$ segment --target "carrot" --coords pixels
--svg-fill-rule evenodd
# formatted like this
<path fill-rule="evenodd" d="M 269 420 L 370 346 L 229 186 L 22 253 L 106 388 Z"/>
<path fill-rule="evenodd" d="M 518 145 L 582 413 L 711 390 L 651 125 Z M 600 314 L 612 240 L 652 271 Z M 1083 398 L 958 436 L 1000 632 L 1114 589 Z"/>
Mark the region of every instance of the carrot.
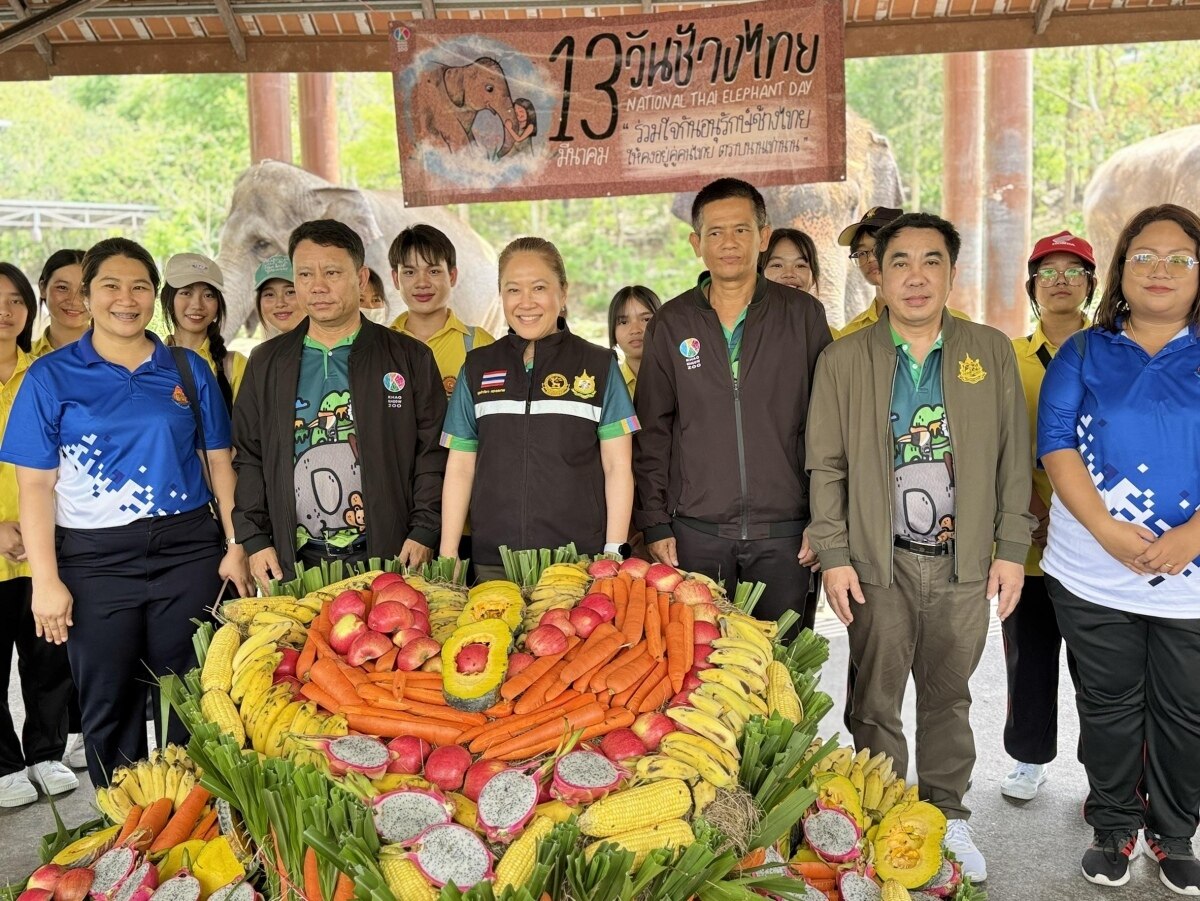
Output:
<path fill-rule="evenodd" d="M 619 693 L 633 685 L 637 684 L 650 672 L 655 668 L 657 661 L 647 653 L 643 652 L 640 656 L 636 658 L 611 675 L 608 680 L 608 687 L 611 691 Z"/>
<path fill-rule="evenodd" d="M 296 664 L 296 677 L 301 680 L 305 678 L 312 663 L 315 661 L 317 653 L 317 647 L 312 638 L 311 633 L 306 639 Z"/>
<path fill-rule="evenodd" d="M 436 689 L 440 691 L 443 685 L 443 679 L 441 673 L 437 673 L 417 670 L 406 674 L 410 683 L 425 688 Z"/>
<path fill-rule="evenodd" d="M 486 725 L 487 719 L 483 714 L 458 711 L 448 707 L 433 707 L 418 702 L 383 700 L 370 704 L 350 705 L 343 707 L 343 712 L 364 715 L 384 714 L 394 712 L 404 713 L 413 716 L 428 717 L 438 721 L 456 724 L 463 728 L 480 725 Z"/>
<path fill-rule="evenodd" d="M 602 594 L 610 599 L 614 599 L 613 578 L 603 578 L 596 581 L 592 587 L 592 591 L 596 593 Z"/>
<path fill-rule="evenodd" d="M 468 746 L 486 732 L 490 724 L 472 726 L 460 734 L 457 744 Z"/>
<path fill-rule="evenodd" d="M 219 836 L 220 832 L 219 821 L 218 823 L 215 819 L 207 831 L 200 838 L 207 842 L 215 840 Z"/>
<path fill-rule="evenodd" d="M 464 731 L 461 726 L 432 720 L 426 717 L 401 718 L 402 715 L 389 712 L 386 716 L 377 711 L 374 715 L 352 714 L 345 715 L 349 728 L 360 733 L 388 738 L 409 735 L 421 738 L 436 746 L 456 744 L 459 736 Z"/>
<path fill-rule="evenodd" d="M 633 581 L 630 590 L 628 607 L 621 631 L 624 635 L 627 643 L 631 645 L 637 643 L 641 640 L 645 623 L 647 586 L 644 580 L 638 579 Z"/>
<path fill-rule="evenodd" d="M 582 649 L 583 641 L 579 636 L 573 635 L 568 638 L 568 648 L 563 659 L 569 662 L 573 660 L 578 656 Z"/>
<path fill-rule="evenodd" d="M 682 689 L 683 680 L 687 672 L 686 661 L 686 642 L 683 631 L 684 627 L 681 622 L 676 621 L 668 624 L 666 632 L 666 657 L 670 681 L 676 692 Z"/>
<path fill-rule="evenodd" d="M 357 667 L 352 667 L 340 659 L 336 660 L 339 669 L 353 685 L 358 685 L 368 681 L 365 671 Z"/>
<path fill-rule="evenodd" d="M 144 808 L 138 805 L 133 805 L 129 810 L 125 820 L 116 840 L 116 846 L 121 846 L 132 836 L 141 817 L 144 812 Z"/>
<path fill-rule="evenodd" d="M 353 901 L 355 894 L 355 882 L 343 872 L 339 872 L 334 891 L 331 901 Z"/>
<path fill-rule="evenodd" d="M 822 861 L 794 861 L 788 865 L 809 881 L 818 880 L 836 880 L 838 870 Z"/>
<path fill-rule="evenodd" d="M 481 733 L 469 741 L 469 748 L 477 754 L 489 745 L 511 737 L 537 725 L 563 715 L 567 712 L 587 705 L 597 700 L 594 694 L 579 694 L 571 689 L 559 696 L 553 704 L 542 707 L 532 713 L 523 715 L 515 715 L 507 720 L 488 724 Z"/>
<path fill-rule="evenodd" d="M 640 712 L 641 706 L 647 695 L 663 682 L 669 684 L 668 675 L 668 665 L 665 660 L 658 662 L 654 668 L 641 682 L 626 704 L 621 705 L 631 710 Z"/>
<path fill-rule="evenodd" d="M 308 640 L 313 642 L 316 649 L 316 654 L 317 658 L 333 659 L 338 659 L 338 655 L 329 644 L 325 635 L 310 624 L 308 636 Z"/>
<path fill-rule="evenodd" d="M 548 722 L 539 725 L 518 736 L 490 746 L 481 755 L 486 758 L 494 758 L 547 742 L 557 742 L 566 733 L 600 723 L 605 720 L 606 708 L 597 702 L 572 711 L 562 712 L 560 716 Z"/>
<path fill-rule="evenodd" d="M 646 643 L 649 655 L 656 660 L 662 660 L 665 652 L 660 617 L 660 605 L 658 595 L 655 591 L 653 598 L 648 597 L 646 605 L 644 630 Z"/>
<path fill-rule="evenodd" d="M 518 697 L 561 660 L 564 654 L 539 657 L 518 674 L 508 677 L 502 685 L 501 690 L 501 696 L 506 699 L 512 700 Z"/>
<path fill-rule="evenodd" d="M 394 669 L 394 665 L 400 649 L 398 647 L 394 647 L 376 660 L 374 664 L 374 674 L 385 673 L 389 673 Z M 368 677 L 373 674 L 368 674 Z"/>
<path fill-rule="evenodd" d="M 681 608 L 685 605 L 679 604 L 671 604 L 669 607 L 669 616 L 667 622 L 678 622 L 679 620 Z"/>
<path fill-rule="evenodd" d="M 601 670 L 606 668 L 612 664 L 609 662 L 598 664 L 583 674 L 572 683 L 572 687 L 578 691 L 588 691 L 592 679 L 597 677 Z"/>
<path fill-rule="evenodd" d="M 134 831 L 134 839 L 131 844 L 139 850 L 144 850 L 152 845 L 167 824 L 170 817 L 173 804 L 173 798 L 160 798 L 146 807 Z"/>
<path fill-rule="evenodd" d="M 406 685 L 402 697 L 407 700 L 412 700 L 436 706 L 448 707 L 448 704 L 440 687 L 436 689 L 428 688 L 414 687 L 410 685 Z"/>
<path fill-rule="evenodd" d="M 200 819 L 189 838 L 191 840 L 201 839 L 208 833 L 210 829 L 216 828 L 218 824 L 218 811 L 214 806 Z"/>
<path fill-rule="evenodd" d="M 514 706 L 513 702 L 506 700 L 502 700 L 497 703 L 483 712 L 485 716 L 491 719 L 502 719 L 513 715 L 513 711 Z"/>
<path fill-rule="evenodd" d="M 681 624 L 685 656 L 684 672 L 690 671 L 694 663 L 694 615 L 691 607 L 687 605 L 680 605 L 679 623 Z"/>
<path fill-rule="evenodd" d="M 309 623 L 309 632 L 316 632 L 324 638 L 328 637 L 331 627 L 328 611 L 329 607 L 328 601 L 323 607 L 320 613 Z"/>
<path fill-rule="evenodd" d="M 189 839 L 202 815 L 204 808 L 212 796 L 208 790 L 196 784 L 190 791 L 168 822 L 166 822 L 149 847 L 149 853 L 153 853 L 171 848 Z"/>
<path fill-rule="evenodd" d="M 606 661 L 616 654 L 624 643 L 621 633 L 611 624 L 606 622 L 598 625 L 580 647 L 579 654 L 568 662 L 560 674 L 559 679 L 568 685 L 585 672 L 589 670 L 601 659 Z"/>
<path fill-rule="evenodd" d="M 343 705 L 334 697 L 315 683 L 311 681 L 302 685 L 300 689 L 300 694 L 316 703 L 322 708 L 332 714 L 340 713 Z"/>
<path fill-rule="evenodd" d="M 623 651 L 615 658 L 600 669 L 591 679 L 588 686 L 593 691 L 602 691 L 606 687 L 608 676 L 643 653 L 644 647 L 641 643 Z"/>
<path fill-rule="evenodd" d="M 583 742 L 602 736 L 617 729 L 631 725 L 635 717 L 628 710 L 614 709 L 608 711 L 603 721 L 584 728 L 579 740 Z M 508 762 L 527 759 L 555 749 L 561 739 L 561 735 L 548 741 L 537 743 L 499 755 L 499 759 Z"/>
<path fill-rule="evenodd" d="M 314 849 L 309 845 L 305 851 L 303 862 L 303 890 L 306 901 L 323 901 L 323 897 L 320 883 L 318 861 Z"/>
<path fill-rule="evenodd" d="M 358 695 L 355 685 L 346 676 L 339 665 L 340 661 L 333 659 L 323 659 L 316 660 L 310 669 L 310 682 L 320 688 L 342 705 L 354 704 L 358 703 Z"/>
<path fill-rule="evenodd" d="M 657 596 L 660 628 L 664 631 L 664 643 L 665 641 L 665 627 L 670 620 L 671 595 L 667 592 L 659 592 Z"/>
<path fill-rule="evenodd" d="M 545 696 L 550 687 L 559 681 L 560 674 L 569 664 L 564 660 L 560 660 L 549 669 L 514 703 L 514 712 L 518 714 L 527 713 L 535 709 L 545 701 Z"/>
<path fill-rule="evenodd" d="M 649 691 L 642 701 L 637 712 L 639 713 L 657 710 L 672 697 L 672 682 L 668 679 L 663 679 Z"/>
<path fill-rule="evenodd" d="M 632 577 L 626 572 L 621 572 L 613 582 L 613 601 L 616 608 L 616 615 L 614 623 L 617 628 L 623 631 L 624 622 L 626 618 Z"/>

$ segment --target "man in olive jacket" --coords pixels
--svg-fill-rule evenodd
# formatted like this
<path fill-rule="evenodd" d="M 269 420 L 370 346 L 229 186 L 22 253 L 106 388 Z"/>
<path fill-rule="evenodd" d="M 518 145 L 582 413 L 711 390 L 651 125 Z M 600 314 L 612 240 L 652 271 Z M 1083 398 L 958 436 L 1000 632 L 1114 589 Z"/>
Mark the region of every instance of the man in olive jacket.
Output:
<path fill-rule="evenodd" d="M 961 241 L 950 222 L 920 212 L 899 217 L 876 235 L 886 310 L 877 323 L 828 347 L 817 365 L 807 433 L 813 518 L 808 534 L 820 560 L 831 607 L 848 629 L 851 658 L 859 670 L 850 717 L 856 745 L 891 754 L 898 772 L 908 772 L 908 750 L 901 723 L 901 703 L 910 671 L 917 687 L 917 773 L 922 796 L 941 809 L 951 821 L 946 842 L 976 881 L 986 878 L 986 866 L 967 829 L 968 810 L 963 803 L 975 761 L 968 683 L 981 657 L 987 634 L 990 600 L 997 600 L 999 616 L 1004 619 L 1019 600 L 1033 520 L 1028 513 L 1030 473 L 1028 424 L 1020 379 L 1009 339 L 998 330 L 952 317 L 946 309 Z"/>

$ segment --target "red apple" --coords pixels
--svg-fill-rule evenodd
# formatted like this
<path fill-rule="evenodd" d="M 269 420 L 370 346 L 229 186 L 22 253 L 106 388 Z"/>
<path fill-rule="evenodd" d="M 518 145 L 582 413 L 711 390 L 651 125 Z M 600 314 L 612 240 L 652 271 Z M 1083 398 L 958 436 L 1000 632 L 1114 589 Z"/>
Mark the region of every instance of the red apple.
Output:
<path fill-rule="evenodd" d="M 533 663 L 535 658 L 530 654 L 523 652 L 517 652 L 509 656 L 507 674 L 509 676 L 513 676 L 519 673 L 528 666 Z"/>
<path fill-rule="evenodd" d="M 569 620 L 574 627 L 577 635 L 585 639 L 589 637 L 598 625 L 603 621 L 596 611 L 587 607 L 576 607 L 569 612 Z"/>
<path fill-rule="evenodd" d="M 424 595 L 412 586 L 402 581 L 389 584 L 376 592 L 375 600 L 376 604 L 388 601 L 394 601 L 400 603 L 409 608 L 421 607 L 428 613 L 428 603 Z"/>
<path fill-rule="evenodd" d="M 688 693 L 704 684 L 697 674 L 698 671 L 693 667 L 684 677 L 682 691 Z"/>
<path fill-rule="evenodd" d="M 388 767 L 388 773 L 415 775 L 420 774 L 431 749 L 430 745 L 424 740 L 414 736 L 400 736 L 391 740 L 387 746 L 392 753 L 392 760 Z"/>
<path fill-rule="evenodd" d="M 638 736 L 649 751 L 656 751 L 659 747 L 662 737 L 671 732 L 676 731 L 676 725 L 670 718 L 657 711 L 649 711 L 638 715 L 631 727 L 632 731 Z"/>
<path fill-rule="evenodd" d="M 396 601 L 385 601 L 374 604 L 367 618 L 368 627 L 376 631 L 390 635 L 400 630 L 409 628 L 413 625 L 414 619 L 413 611 Z"/>
<path fill-rule="evenodd" d="M 614 620 L 616 613 L 616 608 L 613 601 L 605 595 L 596 593 L 587 595 L 579 602 L 578 606 L 591 609 L 597 613 L 601 618 L 601 622 L 608 622 Z"/>
<path fill-rule="evenodd" d="M 721 612 L 719 608 L 713 603 L 703 603 L 695 605 L 692 609 L 694 622 L 704 622 L 714 624 L 718 622 Z"/>
<path fill-rule="evenodd" d="M 377 593 L 383 588 L 388 585 L 396 583 L 404 583 L 405 580 L 401 574 L 393 572 L 385 572 L 375 578 L 372 582 L 370 587 L 373 592 Z"/>
<path fill-rule="evenodd" d="M 35 870 L 29 878 L 26 884 L 26 890 L 42 890 L 53 891 L 66 870 L 62 865 L 47 863 Z"/>
<path fill-rule="evenodd" d="M 659 591 L 672 592 L 683 580 L 682 574 L 675 568 L 662 563 L 657 563 L 650 566 L 645 575 L 645 580 L 649 586 Z"/>
<path fill-rule="evenodd" d="M 568 637 L 575 635 L 576 631 L 575 627 L 570 620 L 570 610 L 566 608 L 557 608 L 546 611 L 539 621 L 539 625 L 551 625 L 557 627 Z"/>
<path fill-rule="evenodd" d="M 588 567 L 588 574 L 595 579 L 616 577 L 620 571 L 620 565 L 617 561 L 607 558 L 601 558 L 592 562 Z"/>
<path fill-rule="evenodd" d="M 624 572 L 628 572 L 634 578 L 644 578 L 651 564 L 638 558 L 630 558 L 622 562 L 618 570 Z"/>
<path fill-rule="evenodd" d="M 359 616 L 352 614 L 346 614 L 334 622 L 329 635 L 329 643 L 332 649 L 339 654 L 346 654 L 357 637 L 369 630 L 366 624 Z"/>
<path fill-rule="evenodd" d="M 279 653 L 282 655 L 280 663 L 276 667 L 274 673 L 274 681 L 277 682 L 282 678 L 295 677 L 296 673 L 296 666 L 300 653 L 296 648 L 285 647 L 280 649 Z"/>
<path fill-rule="evenodd" d="M 392 639 L 394 645 L 401 648 L 413 641 L 420 638 L 427 637 L 426 633 L 411 627 L 396 632 Z"/>
<path fill-rule="evenodd" d="M 568 646 L 567 636 L 559 629 L 552 625 L 540 625 L 525 635 L 525 646 L 529 653 L 538 657 L 554 655 L 564 653 Z"/>
<path fill-rule="evenodd" d="M 430 658 L 438 657 L 440 662 L 440 644 L 432 638 L 423 636 L 405 644 L 400 650 L 396 659 L 396 669 L 404 671 L 413 671 L 422 667 Z"/>
<path fill-rule="evenodd" d="M 423 612 L 420 608 L 414 606 L 411 610 L 413 620 L 412 627 L 428 635 L 431 631 L 431 627 L 429 617 L 427 612 Z"/>
<path fill-rule="evenodd" d="M 494 759 L 481 758 L 471 765 L 466 772 L 461 793 L 473 802 L 477 802 L 481 791 L 486 783 L 491 777 L 509 767 L 502 761 Z"/>
<path fill-rule="evenodd" d="M 334 598 L 330 605 L 329 612 L 329 618 L 331 622 L 336 622 L 347 615 L 353 615 L 360 618 L 365 618 L 367 609 L 365 599 L 359 591 L 351 589 L 342 592 Z"/>
<path fill-rule="evenodd" d="M 483 672 L 486 668 L 489 657 L 489 646 L 482 642 L 471 642 L 461 648 L 455 658 L 455 667 L 459 674 L 473 674 Z"/>
<path fill-rule="evenodd" d="M 392 642 L 388 636 L 376 631 L 368 629 L 355 638 L 346 654 L 347 663 L 356 667 L 361 666 L 370 660 L 377 659 L 392 648 Z"/>
<path fill-rule="evenodd" d="M 420 670 L 424 672 L 441 673 L 443 669 L 443 663 L 440 653 L 431 657 L 421 665 Z"/>
<path fill-rule="evenodd" d="M 647 748 L 638 735 L 628 728 L 620 728 L 606 734 L 600 744 L 600 751 L 612 761 L 619 762 L 632 757 L 640 757 L 647 753 Z"/>
<path fill-rule="evenodd" d="M 673 600 L 692 606 L 713 602 L 713 595 L 707 584 L 698 580 L 686 580 L 680 582 L 673 590 Z"/>
<path fill-rule="evenodd" d="M 710 644 L 715 639 L 721 637 L 720 629 L 713 623 L 702 621 L 695 621 L 693 629 L 693 639 L 695 644 Z"/>
<path fill-rule="evenodd" d="M 707 663 L 709 655 L 713 652 L 713 647 L 708 644 L 694 644 L 693 664 L 695 668 L 710 668 L 714 665 Z"/>

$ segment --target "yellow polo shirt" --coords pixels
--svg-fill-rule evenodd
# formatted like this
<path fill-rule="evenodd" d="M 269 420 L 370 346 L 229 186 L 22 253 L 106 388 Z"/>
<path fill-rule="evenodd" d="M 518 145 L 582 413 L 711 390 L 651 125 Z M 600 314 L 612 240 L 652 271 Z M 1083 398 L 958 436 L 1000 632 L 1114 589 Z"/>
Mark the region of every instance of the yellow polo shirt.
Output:
<path fill-rule="evenodd" d="M 33 342 L 30 352 L 30 356 L 35 359 L 46 354 L 58 349 L 53 346 L 50 340 L 50 327 L 48 324 L 41 336 L 37 340 Z"/>
<path fill-rule="evenodd" d="M 0 439 L 3 436 L 15 397 L 28 367 L 34 358 L 33 353 L 27 354 L 17 348 L 17 363 L 13 375 L 0 388 Z M 15 466 L 9 463 L 0 462 L 0 522 L 16 522 L 19 518 L 18 491 Z M 14 564 L 4 557 L 0 555 L 0 581 L 29 576 L 30 572 L 27 563 Z"/>
<path fill-rule="evenodd" d="M 634 397 L 636 385 L 637 376 L 627 364 L 623 360 L 620 364 L 620 370 L 631 399 Z"/>
<path fill-rule="evenodd" d="M 231 360 L 232 376 L 230 382 L 233 396 L 236 400 L 247 365 L 247 358 L 241 353 L 229 350 L 226 357 Z M 211 354 L 210 342 L 206 340 L 196 352 L 208 365 L 215 377 L 217 373 L 216 366 Z"/>
<path fill-rule="evenodd" d="M 834 339 L 844 337 L 875 324 L 879 318 L 875 308 L 874 298 L 871 303 L 858 315 L 839 330 L 837 329 L 832 330 Z M 950 308 L 951 315 L 964 320 L 970 321 L 970 317 L 963 312 Z"/>
<path fill-rule="evenodd" d="M 467 326 L 451 310 L 444 326 L 425 342 L 433 352 L 447 397 L 452 394 L 457 377 L 465 362 L 468 346 L 473 349 L 494 343 L 494 337 L 479 326 Z M 406 329 L 409 314 L 406 312 L 397 317 L 390 326 L 393 330 L 416 337 Z"/>

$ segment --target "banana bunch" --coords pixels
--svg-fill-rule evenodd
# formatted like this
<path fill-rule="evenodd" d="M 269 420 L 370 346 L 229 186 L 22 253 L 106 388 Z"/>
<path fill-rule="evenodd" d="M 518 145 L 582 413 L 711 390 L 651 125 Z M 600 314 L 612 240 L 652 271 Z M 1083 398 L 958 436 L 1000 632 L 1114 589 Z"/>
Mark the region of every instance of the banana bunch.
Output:
<path fill-rule="evenodd" d="M 172 798 L 172 810 L 177 809 L 197 782 L 198 772 L 184 748 L 169 743 L 164 749 L 155 749 L 147 758 L 131 766 L 119 768 L 113 772 L 110 785 L 96 789 L 96 801 L 102 812 L 114 823 L 123 823 L 133 805 L 144 807 L 162 798 Z"/>
<path fill-rule="evenodd" d="M 634 774 L 636 784 L 659 781 L 665 779 L 678 779 L 694 786 L 702 777 L 695 767 L 678 759 L 660 753 L 645 755 L 637 759 Z"/>
<path fill-rule="evenodd" d="M 544 570 L 529 595 L 529 600 L 524 612 L 523 622 L 526 632 L 536 628 L 543 614 L 551 609 L 566 608 L 572 607 L 587 594 L 591 579 L 583 565 L 559 563 L 550 565 Z"/>
<path fill-rule="evenodd" d="M 707 736 L 676 731 L 669 733 L 662 738 L 659 749 L 661 755 L 683 763 L 695 770 L 703 780 L 718 788 L 731 788 L 736 787 L 739 769 L 739 757 Z"/>
<path fill-rule="evenodd" d="M 385 571 L 381 570 L 370 570 L 360 575 L 350 577 L 313 591 L 300 600 L 305 604 L 316 603 L 318 611 L 325 601 L 331 601 L 344 591 L 349 590 L 369 590 L 373 581 Z M 405 576 L 405 581 L 411 583 L 413 578 Z"/>
<path fill-rule="evenodd" d="M 728 627 L 723 621 L 722 630 L 730 628 L 735 624 L 742 627 L 739 631 L 745 632 L 746 627 L 752 628 L 771 642 L 778 636 L 778 624 L 774 621 L 757 619 L 737 609 L 733 609 L 724 615 L 722 619 L 728 622 Z"/>
<path fill-rule="evenodd" d="M 467 602 L 467 593 L 465 588 L 447 583 L 426 582 L 422 578 L 420 586 L 410 576 L 406 581 L 415 588 L 425 594 L 429 607 L 429 614 L 432 637 L 444 644 L 449 638 L 457 626 L 457 622 Z"/>
<path fill-rule="evenodd" d="M 249 628 L 260 614 L 272 614 L 289 618 L 306 627 L 320 612 L 322 601 L 314 596 L 310 595 L 302 599 L 286 596 L 236 599 L 225 604 L 220 608 L 219 615 L 221 620 L 234 623 L 245 628 Z"/>
<path fill-rule="evenodd" d="M 872 822 L 878 822 L 898 802 L 919 800 L 917 785 L 907 786 L 904 779 L 895 774 L 893 758 L 882 752 L 872 753 L 868 747 L 856 752 L 847 747 L 839 747 L 819 761 L 814 768 L 814 774 L 831 773 L 846 777 L 858 792 L 867 822 L 866 829 Z"/>

